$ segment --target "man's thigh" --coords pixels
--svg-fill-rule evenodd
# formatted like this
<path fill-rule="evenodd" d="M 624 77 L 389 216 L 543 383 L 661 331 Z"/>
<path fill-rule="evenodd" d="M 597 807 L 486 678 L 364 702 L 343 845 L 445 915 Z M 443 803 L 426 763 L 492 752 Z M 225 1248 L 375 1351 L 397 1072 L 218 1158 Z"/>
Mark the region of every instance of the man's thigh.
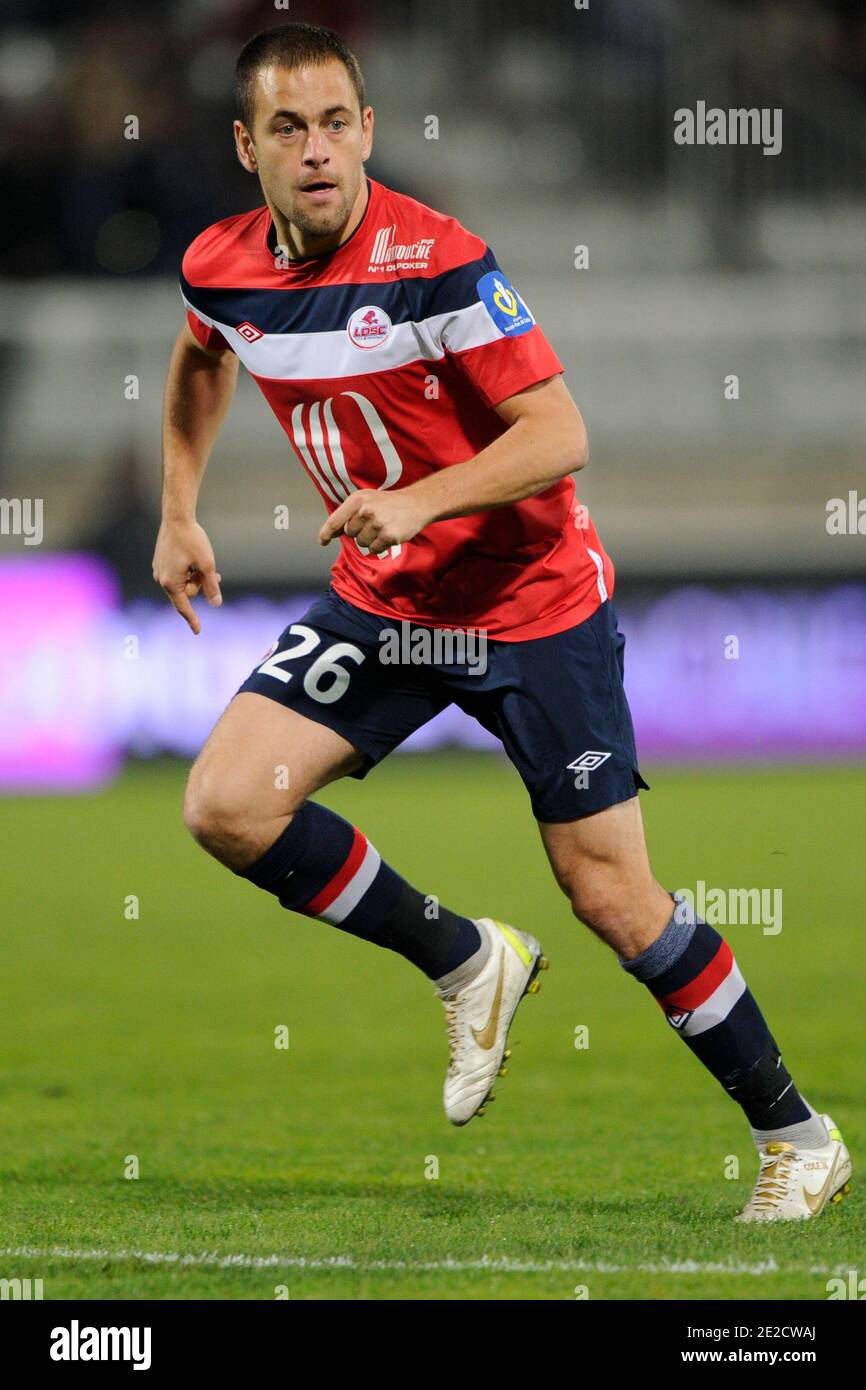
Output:
<path fill-rule="evenodd" d="M 339 777 L 352 773 L 363 764 L 363 756 L 348 740 L 325 725 L 310 720 L 296 711 L 253 692 L 238 692 L 213 729 L 195 763 L 190 778 L 190 798 L 268 822 L 295 813 L 308 796 Z"/>
<path fill-rule="evenodd" d="M 426 669 L 382 660 L 388 648 L 381 634 L 395 625 L 389 620 L 356 608 L 329 589 L 279 635 L 271 651 L 242 684 L 233 704 L 254 696 L 262 705 L 272 705 L 289 718 L 281 723 L 277 715 L 271 721 L 276 728 L 287 727 L 294 736 L 302 728 L 301 744 L 309 743 L 309 757 L 301 746 L 294 755 L 300 773 L 305 767 L 308 784 L 324 756 L 335 757 L 350 748 L 360 755 L 348 769 L 341 763 L 339 772 L 361 779 L 396 746 L 450 703 L 434 686 Z"/>

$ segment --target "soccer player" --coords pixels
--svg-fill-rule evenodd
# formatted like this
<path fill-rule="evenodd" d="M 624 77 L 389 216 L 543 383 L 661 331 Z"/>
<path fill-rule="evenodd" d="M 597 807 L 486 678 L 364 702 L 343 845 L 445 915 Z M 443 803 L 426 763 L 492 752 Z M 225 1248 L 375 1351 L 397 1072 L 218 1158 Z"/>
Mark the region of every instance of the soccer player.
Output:
<path fill-rule="evenodd" d="M 201 629 L 190 599 L 221 603 L 220 580 L 209 539 L 194 518 L 198 489 L 243 363 L 264 394 L 328 512 L 319 541 L 340 545 L 329 588 L 277 641 L 229 704 L 191 770 L 185 802 L 187 828 L 216 859 L 290 908 L 399 953 L 428 976 L 445 1007 L 450 1057 L 444 1088 L 445 1114 L 459 1126 L 481 1113 L 506 1059 L 511 1018 L 546 962 L 534 936 L 490 917 L 471 918 L 411 886 L 354 825 L 309 797 L 339 776 L 362 777 L 419 726 L 454 702 L 499 737 L 526 787 L 553 874 L 576 915 L 611 947 L 624 971 L 649 989 L 670 1025 L 743 1110 L 759 1151 L 760 1173 L 742 1220 L 808 1219 L 847 1190 L 851 1161 L 835 1124 L 800 1096 L 725 940 L 655 881 L 648 861 L 637 791 L 643 787 L 623 683 L 623 647 L 612 602 L 614 570 L 569 476 L 588 462 L 585 430 L 553 348 L 486 243 L 455 220 L 365 176 L 375 122 L 357 60 L 334 33 L 317 25 L 285 24 L 252 38 L 237 60 L 236 151 L 242 166 L 260 180 L 265 205 L 211 225 L 190 245 L 181 266 L 186 319 L 172 354 L 166 389 L 163 517 L 153 561 L 154 576 L 195 634 Z M 451 634 L 483 641 L 483 660 L 462 660 L 430 643 Z M 426 664 L 404 659 L 428 642 Z"/>

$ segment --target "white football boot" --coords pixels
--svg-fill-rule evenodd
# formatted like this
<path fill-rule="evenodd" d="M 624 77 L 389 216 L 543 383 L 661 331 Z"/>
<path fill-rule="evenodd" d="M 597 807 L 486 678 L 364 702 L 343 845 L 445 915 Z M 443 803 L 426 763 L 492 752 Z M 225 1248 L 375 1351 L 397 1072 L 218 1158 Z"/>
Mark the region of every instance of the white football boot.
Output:
<path fill-rule="evenodd" d="M 446 1011 L 446 1021 L 450 1050 L 450 1061 L 444 1084 L 444 1107 L 448 1119 L 456 1125 L 465 1125 L 475 1114 L 483 1114 L 486 1102 L 494 1099 L 492 1089 L 496 1076 L 506 1074 L 504 1063 L 510 1055 L 506 1045 L 509 1027 L 522 996 L 539 991 L 538 972 L 549 967 L 536 938 L 494 919 L 485 917 L 475 920 L 479 930 L 487 933 L 491 947 L 487 961 L 478 976 L 457 993 L 439 994 Z"/>
<path fill-rule="evenodd" d="M 814 1149 L 801 1148 L 782 1141 L 771 1142 L 758 1152 L 761 1162 L 759 1175 L 751 1199 L 735 1220 L 743 1222 L 764 1222 L 780 1220 L 801 1220 L 816 1216 L 829 1204 L 837 1204 L 850 1189 L 852 1162 L 840 1132 L 830 1117 L 824 1113 L 822 1117 L 830 1136 L 828 1144 Z"/>

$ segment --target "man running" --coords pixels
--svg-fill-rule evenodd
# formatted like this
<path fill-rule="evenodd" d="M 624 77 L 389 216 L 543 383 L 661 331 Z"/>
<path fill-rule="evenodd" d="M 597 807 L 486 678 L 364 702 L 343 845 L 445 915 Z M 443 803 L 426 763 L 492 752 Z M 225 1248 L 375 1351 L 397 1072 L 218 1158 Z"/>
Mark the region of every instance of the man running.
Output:
<path fill-rule="evenodd" d="M 239 161 L 260 180 L 265 206 L 211 225 L 188 248 L 181 272 L 187 319 L 174 348 L 166 387 L 163 514 L 153 574 L 194 632 L 200 631 L 191 598 L 222 602 L 213 551 L 194 515 L 198 490 L 242 362 L 261 389 L 326 507 L 320 541 L 340 544 L 329 590 L 286 630 L 229 704 L 192 769 L 185 802 L 186 824 L 216 859 L 288 907 L 399 953 L 428 975 L 445 1007 L 451 1057 L 443 1091 L 446 1115 L 460 1126 L 482 1111 L 506 1059 L 510 1020 L 546 962 L 536 937 L 491 917 L 471 918 L 410 886 L 355 826 L 309 797 L 339 776 L 362 777 L 411 733 L 455 701 L 500 739 L 524 783 L 553 872 L 575 914 L 613 949 L 623 970 L 648 987 L 676 1032 L 744 1111 L 760 1153 L 760 1177 L 740 1220 L 812 1217 L 845 1192 L 852 1165 L 837 1128 L 800 1096 L 726 942 L 656 881 L 649 865 L 637 792 L 641 779 L 623 681 L 623 646 L 612 603 L 614 570 L 569 476 L 588 462 L 585 426 L 562 378 L 564 367 L 486 243 L 450 218 L 365 176 L 374 123 L 357 60 L 334 33 L 318 26 L 288 23 L 252 38 L 238 58 L 235 139 Z M 483 642 L 483 661 L 432 643 L 447 634 Z M 424 661 L 393 660 L 394 653 L 423 649 Z"/>

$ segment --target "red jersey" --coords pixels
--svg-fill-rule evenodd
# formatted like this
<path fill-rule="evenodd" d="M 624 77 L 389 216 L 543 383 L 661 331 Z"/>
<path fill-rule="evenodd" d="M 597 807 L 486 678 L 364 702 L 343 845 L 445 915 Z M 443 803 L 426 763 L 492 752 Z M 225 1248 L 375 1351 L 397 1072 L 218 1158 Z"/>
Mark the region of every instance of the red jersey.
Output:
<path fill-rule="evenodd" d="M 475 456 L 508 428 L 493 408 L 508 397 L 565 370 L 527 306 L 507 280 L 489 247 L 455 220 L 368 177 L 368 202 L 360 223 L 343 244 L 331 252 L 293 262 L 279 255 L 268 207 L 217 222 L 197 237 L 184 255 L 181 282 L 190 327 L 202 345 L 231 347 L 257 382 L 330 513 L 355 489 L 402 487 Z M 568 475 L 536 495 L 507 506 L 430 524 L 411 540 L 376 556 L 345 535 L 332 572 L 333 589 L 344 599 L 376 615 L 441 627 L 483 628 L 491 639 L 522 640 L 550 635 L 586 619 L 613 590 L 614 571 Z"/>

